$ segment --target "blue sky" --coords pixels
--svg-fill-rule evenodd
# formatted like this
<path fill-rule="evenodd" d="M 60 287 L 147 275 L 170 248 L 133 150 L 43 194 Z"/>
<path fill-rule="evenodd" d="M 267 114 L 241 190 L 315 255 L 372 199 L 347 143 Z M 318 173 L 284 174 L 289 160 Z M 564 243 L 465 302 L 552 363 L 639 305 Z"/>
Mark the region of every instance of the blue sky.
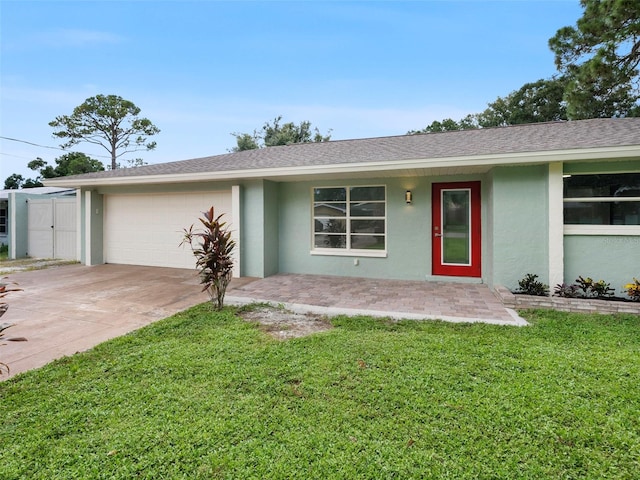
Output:
<path fill-rule="evenodd" d="M 150 164 L 225 153 L 235 144 L 231 132 L 251 132 L 281 114 L 284 121 L 309 121 L 323 133 L 330 131 L 334 140 L 403 134 L 447 117 L 456 119 L 483 110 L 488 103 L 534 80 L 551 77 L 556 71 L 546 42 L 561 27 L 574 24 L 581 14 L 579 0 L 461 1 L 206 1 L 21 1 L 0 0 L 0 136 L 56 148 L 60 143 L 47 123 L 59 115 L 67 115 L 87 98 L 99 94 L 115 94 L 132 101 L 161 129 L 155 151 L 132 153 L 128 158 L 141 157 Z M 25 165 L 38 156 L 52 163 L 63 151 L 0 139 L 0 182 L 12 173 L 35 176 Z M 84 143 L 74 148 L 105 161 L 107 152 Z"/>

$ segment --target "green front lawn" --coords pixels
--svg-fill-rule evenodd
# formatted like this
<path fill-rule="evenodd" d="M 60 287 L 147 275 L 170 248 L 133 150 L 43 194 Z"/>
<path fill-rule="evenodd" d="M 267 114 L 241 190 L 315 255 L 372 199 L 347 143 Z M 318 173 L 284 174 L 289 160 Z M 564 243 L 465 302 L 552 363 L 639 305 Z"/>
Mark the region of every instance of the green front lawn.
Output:
<path fill-rule="evenodd" d="M 640 469 L 640 318 L 636 316 L 593 316 L 548 312 L 526 314 L 533 325 L 525 328 L 419 322 L 395 323 L 367 318 L 335 318 L 336 329 L 301 339 L 278 341 L 234 316 L 232 309 L 213 314 L 207 306 L 200 306 L 129 335 L 0 384 L 0 478 L 49 479 L 298 478 L 302 479 L 467 478 L 636 478 Z"/>

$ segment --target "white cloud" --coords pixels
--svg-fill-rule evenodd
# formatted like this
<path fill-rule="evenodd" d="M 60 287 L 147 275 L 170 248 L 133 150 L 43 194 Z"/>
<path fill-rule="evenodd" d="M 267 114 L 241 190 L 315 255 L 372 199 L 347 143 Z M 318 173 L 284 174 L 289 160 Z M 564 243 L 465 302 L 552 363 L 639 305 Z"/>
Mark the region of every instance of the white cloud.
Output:
<path fill-rule="evenodd" d="M 21 35 L 9 42 L 4 42 L 3 49 L 14 51 L 36 49 L 40 50 L 50 48 L 93 48 L 100 45 L 111 45 L 123 43 L 125 41 L 125 37 L 108 32 L 84 29 L 77 29 L 62 28 L 53 30 L 44 31 L 25 36 Z"/>

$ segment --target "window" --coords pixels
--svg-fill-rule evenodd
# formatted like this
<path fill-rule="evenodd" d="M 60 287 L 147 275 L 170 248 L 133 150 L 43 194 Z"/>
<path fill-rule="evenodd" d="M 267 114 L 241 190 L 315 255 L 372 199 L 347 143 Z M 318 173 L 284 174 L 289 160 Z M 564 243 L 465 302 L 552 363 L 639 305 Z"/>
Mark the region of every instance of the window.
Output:
<path fill-rule="evenodd" d="M 0 234 L 6 234 L 7 232 L 7 208 L 5 204 L 3 204 L 0 208 Z"/>
<path fill-rule="evenodd" d="M 640 226 L 640 173 L 627 173 L 625 174 L 607 174 L 573 175 L 564 178 L 564 225 L 607 225 Z"/>
<path fill-rule="evenodd" d="M 386 188 L 382 186 L 356 186 L 352 187 L 319 187 L 313 189 L 313 250 L 317 252 L 322 251 L 330 253 L 349 253 L 382 252 L 386 251 Z"/>

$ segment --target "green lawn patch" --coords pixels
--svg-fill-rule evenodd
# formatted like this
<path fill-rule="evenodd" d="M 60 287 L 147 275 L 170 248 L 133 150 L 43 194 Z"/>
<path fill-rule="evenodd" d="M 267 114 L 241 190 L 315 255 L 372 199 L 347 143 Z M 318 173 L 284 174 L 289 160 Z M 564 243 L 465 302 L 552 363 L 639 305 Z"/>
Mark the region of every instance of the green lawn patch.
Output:
<path fill-rule="evenodd" d="M 581 315 L 544 311 L 525 313 L 532 326 L 523 328 L 337 317 L 331 331 L 293 340 L 278 341 L 237 317 L 230 308 L 216 314 L 204 304 L 133 333 L 0 384 L 1 420 L 0 479 L 138 478 L 330 479 L 439 478 L 637 478 L 640 466 L 640 318 L 636 316 Z"/>

